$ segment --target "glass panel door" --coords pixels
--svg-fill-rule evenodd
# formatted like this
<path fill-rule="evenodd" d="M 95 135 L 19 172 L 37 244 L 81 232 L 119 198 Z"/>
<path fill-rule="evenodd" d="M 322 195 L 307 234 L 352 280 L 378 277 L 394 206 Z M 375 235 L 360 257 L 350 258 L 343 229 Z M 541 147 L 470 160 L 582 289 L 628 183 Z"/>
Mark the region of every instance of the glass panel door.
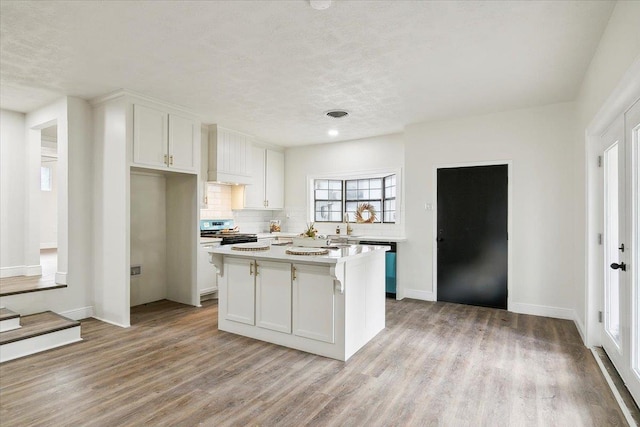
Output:
<path fill-rule="evenodd" d="M 603 251 L 602 256 L 603 288 L 603 324 L 602 345 L 614 365 L 620 371 L 624 368 L 628 353 L 628 338 L 624 336 L 628 319 L 628 307 L 624 304 L 629 301 L 625 286 L 626 275 L 621 266 L 624 254 L 622 250 L 625 238 L 625 157 L 624 122 L 623 117 L 619 117 L 602 136 L 601 141 L 603 204 L 602 202 L 603 224 Z"/>
<path fill-rule="evenodd" d="M 602 254 L 604 287 L 602 345 L 636 402 L 640 402 L 640 289 L 638 269 L 640 262 L 640 194 L 640 102 L 636 102 L 626 113 L 613 123 L 601 139 L 603 166 L 602 182 L 603 186 L 603 217 L 604 245 Z"/>
<path fill-rule="evenodd" d="M 605 331 L 613 343 L 617 351 L 621 352 L 620 325 L 620 276 L 619 269 L 614 269 L 609 266 L 614 263 L 618 263 L 620 242 L 619 236 L 620 226 L 620 218 L 619 165 L 619 141 L 616 141 L 604 151 L 604 197 L 605 201 L 604 210 L 605 226 L 604 235 L 605 289 L 604 301 L 605 309 L 604 323 Z"/>

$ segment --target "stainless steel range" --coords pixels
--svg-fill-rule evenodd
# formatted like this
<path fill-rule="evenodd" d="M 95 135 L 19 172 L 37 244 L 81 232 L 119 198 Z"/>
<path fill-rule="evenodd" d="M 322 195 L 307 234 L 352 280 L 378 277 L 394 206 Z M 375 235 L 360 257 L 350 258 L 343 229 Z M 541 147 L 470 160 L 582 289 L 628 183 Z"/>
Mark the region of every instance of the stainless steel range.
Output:
<path fill-rule="evenodd" d="M 239 233 L 234 223 L 233 219 L 211 220 L 207 219 L 205 220 L 200 220 L 200 233 L 202 238 L 213 237 L 222 239 L 221 245 L 225 245 L 252 242 L 257 242 L 257 234 Z"/>

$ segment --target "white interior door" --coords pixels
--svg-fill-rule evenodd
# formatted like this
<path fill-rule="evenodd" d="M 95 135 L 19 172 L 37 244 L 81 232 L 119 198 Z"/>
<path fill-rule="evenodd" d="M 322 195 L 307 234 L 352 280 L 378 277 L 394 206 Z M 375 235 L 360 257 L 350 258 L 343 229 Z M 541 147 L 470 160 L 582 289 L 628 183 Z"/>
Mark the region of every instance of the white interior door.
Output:
<path fill-rule="evenodd" d="M 602 202 L 603 248 L 602 255 L 603 303 L 602 345 L 636 401 L 640 401 L 640 359 L 639 350 L 640 334 L 638 321 L 639 293 L 637 271 L 634 267 L 638 259 L 638 166 L 638 137 L 640 130 L 640 104 L 636 103 L 626 114 L 613 122 L 601 138 L 602 180 Z"/>
<path fill-rule="evenodd" d="M 628 371 L 622 376 L 636 403 L 640 404 L 640 273 L 639 269 L 640 263 L 640 99 L 635 104 L 625 115 L 625 136 L 627 143 L 626 167 L 627 171 L 626 180 L 629 184 L 627 190 L 627 218 L 626 225 L 630 247 L 627 255 L 628 265 L 626 273 L 629 289 L 628 303 L 630 310 L 628 334 L 630 339 L 630 347 Z"/>

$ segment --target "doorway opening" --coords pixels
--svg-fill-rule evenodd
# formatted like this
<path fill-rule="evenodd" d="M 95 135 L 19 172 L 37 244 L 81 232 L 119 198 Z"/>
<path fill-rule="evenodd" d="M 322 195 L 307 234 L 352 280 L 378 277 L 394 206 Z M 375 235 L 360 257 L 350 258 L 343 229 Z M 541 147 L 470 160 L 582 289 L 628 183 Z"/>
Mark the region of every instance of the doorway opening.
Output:
<path fill-rule="evenodd" d="M 41 154 L 40 177 L 40 198 L 38 211 L 40 218 L 40 233 L 39 237 L 40 247 L 40 263 L 42 270 L 41 281 L 54 283 L 57 269 L 58 229 L 58 156 L 57 124 L 41 129 Z"/>
<path fill-rule="evenodd" d="M 435 275 L 437 300 L 442 301 L 506 309 L 508 304 L 508 267 L 509 189 L 508 185 L 509 165 L 504 163 L 494 164 L 440 167 L 436 170 L 437 194 L 436 235 L 435 249 L 436 257 L 436 270 Z"/>

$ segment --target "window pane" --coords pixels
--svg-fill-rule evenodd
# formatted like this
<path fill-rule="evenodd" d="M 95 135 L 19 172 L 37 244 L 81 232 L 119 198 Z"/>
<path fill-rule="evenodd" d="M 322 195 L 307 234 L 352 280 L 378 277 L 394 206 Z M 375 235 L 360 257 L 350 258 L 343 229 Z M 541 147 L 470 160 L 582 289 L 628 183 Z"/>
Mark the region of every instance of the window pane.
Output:
<path fill-rule="evenodd" d="M 315 193 L 315 199 L 318 200 L 325 200 L 329 199 L 329 191 L 325 189 L 326 190 L 316 190 Z"/>
<path fill-rule="evenodd" d="M 346 186 L 347 190 L 352 189 L 357 189 L 357 181 L 353 180 L 347 180 L 346 182 Z"/>
<path fill-rule="evenodd" d="M 359 188 L 357 196 L 357 200 L 365 200 L 369 199 L 369 194 L 370 194 L 369 190 L 360 190 Z"/>
<path fill-rule="evenodd" d="M 51 176 L 51 169 L 48 167 L 43 167 L 45 166 L 41 167 L 41 191 L 51 191 L 52 189 Z"/>
<path fill-rule="evenodd" d="M 329 182 L 329 189 L 336 190 L 342 190 L 342 181 L 338 180 L 332 180 L 330 181 Z"/>
<path fill-rule="evenodd" d="M 365 180 L 367 179 L 363 180 L 358 180 L 358 189 L 369 189 L 369 180 Z"/>
<path fill-rule="evenodd" d="M 370 182 L 370 188 L 382 188 L 382 179 L 371 179 Z"/>
<path fill-rule="evenodd" d="M 346 212 L 355 212 L 357 208 L 358 203 L 356 202 L 347 202 L 345 206 L 346 206 Z"/>
<path fill-rule="evenodd" d="M 342 198 L 342 192 L 340 191 L 330 190 L 329 193 L 329 197 L 327 197 L 331 200 L 341 200 Z"/>
<path fill-rule="evenodd" d="M 328 187 L 328 181 L 326 180 L 315 180 L 315 189 L 327 189 Z"/>
<path fill-rule="evenodd" d="M 346 200 L 356 200 L 357 198 L 357 190 L 347 190 L 346 195 Z"/>
<path fill-rule="evenodd" d="M 393 200 L 385 200 L 384 205 L 385 211 L 395 211 L 396 202 L 393 198 Z"/>
<path fill-rule="evenodd" d="M 372 199 L 382 199 L 382 190 L 380 189 L 371 189 L 370 191 L 369 198 Z"/>
<path fill-rule="evenodd" d="M 355 217 L 355 213 L 353 212 L 347 212 L 348 220 L 350 222 L 354 222 L 356 221 Z"/>
<path fill-rule="evenodd" d="M 342 216 L 341 212 L 337 211 L 339 212 L 331 212 L 331 221 L 338 222 L 342 222 Z"/>

